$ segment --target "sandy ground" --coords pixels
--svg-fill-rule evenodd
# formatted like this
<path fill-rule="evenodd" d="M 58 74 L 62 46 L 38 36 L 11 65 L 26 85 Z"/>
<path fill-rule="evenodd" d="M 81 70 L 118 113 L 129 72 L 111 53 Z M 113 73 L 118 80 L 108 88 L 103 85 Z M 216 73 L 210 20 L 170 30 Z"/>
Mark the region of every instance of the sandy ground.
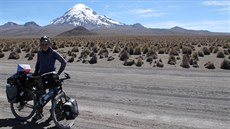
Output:
<path fill-rule="evenodd" d="M 94 65 L 78 63 L 72 63 L 67 65 L 65 72 L 69 73 L 73 79 L 64 83 L 64 88 L 68 95 L 76 98 L 79 104 L 80 114 L 73 128 L 80 129 L 229 129 L 230 125 L 230 74 L 229 70 L 224 70 L 218 69 L 212 70 L 196 69 L 192 68 L 188 69 L 178 68 L 180 67 L 165 66 L 165 68 L 137 67 L 128 67 L 111 63 L 104 65 L 100 63 Z M 17 64 L 22 63 L 26 63 L 31 65 L 33 72 L 34 68 L 34 61 L 26 61 L 25 59 L 17 60 L 10 60 L 0 59 L 0 129 L 19 129 L 17 128 L 29 129 L 33 128 L 37 129 L 56 128 L 53 122 L 47 122 L 49 103 L 46 107 L 46 116 L 37 123 L 28 122 L 22 123 L 15 120 L 11 112 L 6 98 L 5 91 L 6 79 L 11 75 L 16 72 Z"/>

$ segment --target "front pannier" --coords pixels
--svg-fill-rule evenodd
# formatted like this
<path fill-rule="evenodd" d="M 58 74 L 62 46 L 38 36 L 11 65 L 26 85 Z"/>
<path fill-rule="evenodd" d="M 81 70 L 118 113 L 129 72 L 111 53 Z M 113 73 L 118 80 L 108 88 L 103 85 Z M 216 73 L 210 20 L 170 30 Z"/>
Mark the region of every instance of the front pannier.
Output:
<path fill-rule="evenodd" d="M 65 103 L 63 106 L 63 107 L 65 114 L 67 120 L 71 120 L 76 118 L 78 116 L 79 112 L 77 103 L 76 99 L 71 99 L 73 98 L 70 99 L 66 102 Z"/>
<path fill-rule="evenodd" d="M 59 78 L 58 73 L 57 75 L 54 71 L 53 73 L 49 73 L 49 74 L 42 75 L 42 79 L 43 85 L 46 89 L 54 86 L 57 86 L 59 81 Z"/>

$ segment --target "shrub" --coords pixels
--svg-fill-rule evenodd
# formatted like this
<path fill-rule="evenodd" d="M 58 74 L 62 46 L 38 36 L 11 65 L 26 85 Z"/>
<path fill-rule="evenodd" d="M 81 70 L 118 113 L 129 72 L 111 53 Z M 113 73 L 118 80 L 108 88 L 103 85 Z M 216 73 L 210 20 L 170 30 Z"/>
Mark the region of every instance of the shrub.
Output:
<path fill-rule="evenodd" d="M 152 59 L 157 59 L 158 57 L 157 58 L 157 54 L 154 50 L 150 49 L 152 50 L 149 50 L 146 56 L 148 57 L 151 56 L 154 58 Z"/>
<path fill-rule="evenodd" d="M 134 55 L 134 48 L 131 46 L 130 45 L 128 49 L 127 47 L 127 51 L 130 55 Z"/>
<path fill-rule="evenodd" d="M 119 53 L 120 51 L 120 47 L 119 49 L 118 45 L 115 45 L 112 52 L 115 53 Z"/>
<path fill-rule="evenodd" d="M 225 58 L 225 55 L 223 51 L 218 51 L 217 54 L 217 58 Z"/>
<path fill-rule="evenodd" d="M 198 68 L 199 66 L 197 60 L 194 60 L 193 62 L 193 66 L 194 68 Z"/>
<path fill-rule="evenodd" d="M 67 62 L 70 63 L 74 62 L 74 58 L 72 57 L 70 57 Z"/>
<path fill-rule="evenodd" d="M 2 52 L 0 52 L 0 58 L 3 58 L 4 57 L 4 53 Z"/>
<path fill-rule="evenodd" d="M 164 54 L 165 53 L 165 49 L 164 48 L 160 48 L 158 52 L 158 54 Z"/>
<path fill-rule="evenodd" d="M 161 59 L 160 59 L 156 62 L 156 66 L 162 68 L 164 67 L 164 65 Z"/>
<path fill-rule="evenodd" d="M 31 53 L 36 53 L 40 50 L 38 48 L 32 48 Z"/>
<path fill-rule="evenodd" d="M 71 52 L 79 52 L 79 50 L 77 46 L 76 46 L 72 48 Z"/>
<path fill-rule="evenodd" d="M 139 46 L 135 48 L 133 54 L 136 55 L 141 55 L 141 48 Z"/>
<path fill-rule="evenodd" d="M 220 68 L 223 69 L 225 69 L 230 70 L 230 61 L 225 59 L 224 59 L 222 63 L 221 64 Z"/>
<path fill-rule="evenodd" d="M 14 50 L 16 53 L 21 53 L 21 49 L 17 47 L 15 47 Z"/>
<path fill-rule="evenodd" d="M 135 63 L 133 59 L 127 59 L 125 60 L 123 65 L 126 66 L 131 66 Z"/>
<path fill-rule="evenodd" d="M 107 61 L 111 61 L 115 59 L 113 56 L 109 56 L 107 60 Z"/>
<path fill-rule="evenodd" d="M 210 52 L 214 52 L 212 51 L 217 47 L 213 46 L 210 46 L 209 48 Z"/>
<path fill-rule="evenodd" d="M 182 54 L 187 54 L 191 55 L 193 50 L 191 50 L 193 49 L 189 47 L 185 47 L 183 48 L 182 49 Z"/>
<path fill-rule="evenodd" d="M 1 51 L 6 52 L 10 50 L 10 46 L 8 45 L 6 45 L 3 49 L 3 50 Z"/>
<path fill-rule="evenodd" d="M 210 51 L 207 47 L 203 47 L 202 49 L 204 53 L 204 55 L 210 55 Z"/>
<path fill-rule="evenodd" d="M 216 54 L 219 50 L 218 46 L 217 48 L 216 46 L 213 51 L 214 54 Z"/>
<path fill-rule="evenodd" d="M 120 53 L 120 60 L 123 61 L 127 59 L 129 59 L 129 55 L 127 51 L 124 51 Z"/>
<path fill-rule="evenodd" d="M 136 62 L 135 63 L 137 67 L 141 67 L 143 64 L 143 62 L 141 58 L 138 58 Z"/>
<path fill-rule="evenodd" d="M 103 48 L 99 51 L 98 55 L 101 55 L 105 57 L 108 57 L 109 53 L 108 49 L 104 48 Z"/>
<path fill-rule="evenodd" d="M 11 52 L 8 58 L 9 59 L 19 59 L 20 58 L 19 54 L 15 52 Z"/>
<path fill-rule="evenodd" d="M 146 54 L 148 51 L 148 47 L 145 45 L 142 49 L 143 54 Z"/>
<path fill-rule="evenodd" d="M 150 57 L 147 57 L 146 61 L 148 62 L 152 62 L 153 60 L 153 56 L 148 56 Z"/>
<path fill-rule="evenodd" d="M 95 55 L 93 56 L 92 57 L 89 61 L 90 64 L 94 64 L 97 63 L 97 56 Z"/>
<path fill-rule="evenodd" d="M 180 51 L 175 48 L 172 48 L 169 53 L 169 55 L 171 55 L 178 56 L 180 52 Z"/>
<path fill-rule="evenodd" d="M 204 53 L 202 49 L 198 51 L 198 56 L 200 57 L 204 57 Z"/>
<path fill-rule="evenodd" d="M 192 59 L 199 61 L 197 60 L 199 60 L 198 56 L 198 52 L 194 51 L 192 54 Z"/>
<path fill-rule="evenodd" d="M 204 64 L 205 68 L 210 69 L 215 69 L 215 67 L 213 63 L 209 62 L 208 62 Z"/>
<path fill-rule="evenodd" d="M 188 54 L 184 54 L 182 60 L 182 61 L 180 65 L 181 67 L 186 68 L 190 68 L 189 62 L 190 60 L 190 58 Z"/>
<path fill-rule="evenodd" d="M 176 59 L 175 56 L 171 56 L 173 55 L 169 56 L 168 64 L 173 65 L 177 64 L 176 63 Z"/>
<path fill-rule="evenodd" d="M 230 55 L 229 54 L 228 50 L 224 50 L 224 54 L 226 55 Z"/>

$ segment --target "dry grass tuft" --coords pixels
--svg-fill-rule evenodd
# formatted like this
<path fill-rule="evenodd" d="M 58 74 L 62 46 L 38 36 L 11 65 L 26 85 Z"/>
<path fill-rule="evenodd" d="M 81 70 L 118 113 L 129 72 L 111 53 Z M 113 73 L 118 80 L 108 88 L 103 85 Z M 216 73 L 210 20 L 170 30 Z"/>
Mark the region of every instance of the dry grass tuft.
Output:
<path fill-rule="evenodd" d="M 131 66 L 135 64 L 135 61 L 132 59 L 127 59 L 125 60 L 123 65 L 126 66 Z"/>
<path fill-rule="evenodd" d="M 71 52 L 79 52 L 79 50 L 77 46 L 76 46 L 72 48 Z"/>
<path fill-rule="evenodd" d="M 164 65 L 161 59 L 160 58 L 157 62 L 156 60 L 156 66 L 162 68 L 164 67 Z"/>
<path fill-rule="evenodd" d="M 96 64 L 97 62 L 97 56 L 95 55 L 93 55 L 89 61 L 90 64 Z"/>
<path fill-rule="evenodd" d="M 3 58 L 5 55 L 1 50 L 0 54 L 0 58 Z"/>
<path fill-rule="evenodd" d="M 197 60 L 199 60 L 198 53 L 199 52 L 194 51 L 192 54 L 192 59 L 199 61 Z"/>
<path fill-rule="evenodd" d="M 176 63 L 176 59 L 175 56 L 171 55 L 170 57 L 169 55 L 168 64 L 173 65 L 177 64 Z"/>
<path fill-rule="evenodd" d="M 223 69 L 230 70 L 230 61 L 226 59 L 225 58 L 221 64 L 220 68 Z M 229 57 L 230 57 L 230 56 L 229 55 Z"/>
<path fill-rule="evenodd" d="M 129 55 L 127 51 L 125 50 L 124 50 L 120 53 L 119 57 L 120 55 L 120 60 L 123 61 L 127 60 L 128 58 L 129 60 Z"/>
<path fill-rule="evenodd" d="M 181 64 L 180 65 L 181 67 L 186 68 L 190 68 L 190 64 L 189 66 L 190 62 L 190 56 L 188 54 L 184 54 L 182 60 Z"/>
<path fill-rule="evenodd" d="M 15 52 L 11 52 L 8 58 L 9 59 L 16 59 L 16 60 L 20 58 L 19 54 Z"/>
<path fill-rule="evenodd" d="M 199 66 L 197 60 L 194 60 L 193 63 L 193 67 L 195 68 L 199 68 Z"/>
<path fill-rule="evenodd" d="M 141 55 L 141 48 L 142 47 L 138 46 L 134 48 L 134 50 L 133 54 L 136 55 Z"/>
<path fill-rule="evenodd" d="M 107 60 L 108 61 L 113 61 L 115 58 L 113 56 L 109 56 Z"/>
<path fill-rule="evenodd" d="M 204 57 L 204 53 L 202 49 L 201 48 L 198 52 L 198 56 L 200 57 Z"/>
<path fill-rule="evenodd" d="M 214 63 L 211 63 L 210 61 L 204 64 L 205 68 L 210 69 L 215 69 Z"/>
<path fill-rule="evenodd" d="M 225 58 L 225 56 L 224 51 L 220 50 L 217 52 L 217 56 L 215 57 L 220 58 Z"/>
<path fill-rule="evenodd" d="M 74 61 L 74 57 L 70 57 L 67 61 L 69 63 L 75 62 Z"/>
<path fill-rule="evenodd" d="M 144 63 L 141 57 L 139 57 L 135 63 L 135 64 L 137 67 L 141 67 Z"/>
<path fill-rule="evenodd" d="M 203 47 L 202 49 L 204 53 L 204 55 L 210 55 L 211 52 L 210 51 L 208 48 L 209 47 Z"/>

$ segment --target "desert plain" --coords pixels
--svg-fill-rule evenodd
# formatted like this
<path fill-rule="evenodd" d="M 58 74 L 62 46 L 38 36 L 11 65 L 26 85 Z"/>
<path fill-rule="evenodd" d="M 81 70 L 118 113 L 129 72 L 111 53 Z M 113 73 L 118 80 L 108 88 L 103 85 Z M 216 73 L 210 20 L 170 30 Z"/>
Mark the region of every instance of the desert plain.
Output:
<path fill-rule="evenodd" d="M 229 62 L 230 40 L 229 36 L 165 36 L 161 36 L 117 37 L 109 36 L 111 37 L 85 37 L 63 38 L 53 38 L 53 48 L 58 51 L 65 57 L 68 62 L 65 71 L 70 74 L 71 80 L 64 82 L 64 89 L 68 95 L 77 99 L 80 113 L 73 128 L 76 129 L 229 129 L 230 125 L 230 81 Z M 6 82 L 7 78 L 16 72 L 17 64 L 29 64 L 33 73 L 36 60 L 36 52 L 39 48 L 39 39 L 0 39 L 0 51 L 4 56 L 0 58 L 0 129 L 50 129 L 55 128 L 55 123 L 46 121 L 49 116 L 50 103 L 46 105 L 43 118 L 36 123 L 30 121 L 24 122 L 17 121 L 11 112 L 10 105 L 7 101 L 5 90 Z M 16 56 L 14 58 L 8 59 L 13 51 Z M 59 62 L 57 62 L 57 70 L 59 67 Z"/>

